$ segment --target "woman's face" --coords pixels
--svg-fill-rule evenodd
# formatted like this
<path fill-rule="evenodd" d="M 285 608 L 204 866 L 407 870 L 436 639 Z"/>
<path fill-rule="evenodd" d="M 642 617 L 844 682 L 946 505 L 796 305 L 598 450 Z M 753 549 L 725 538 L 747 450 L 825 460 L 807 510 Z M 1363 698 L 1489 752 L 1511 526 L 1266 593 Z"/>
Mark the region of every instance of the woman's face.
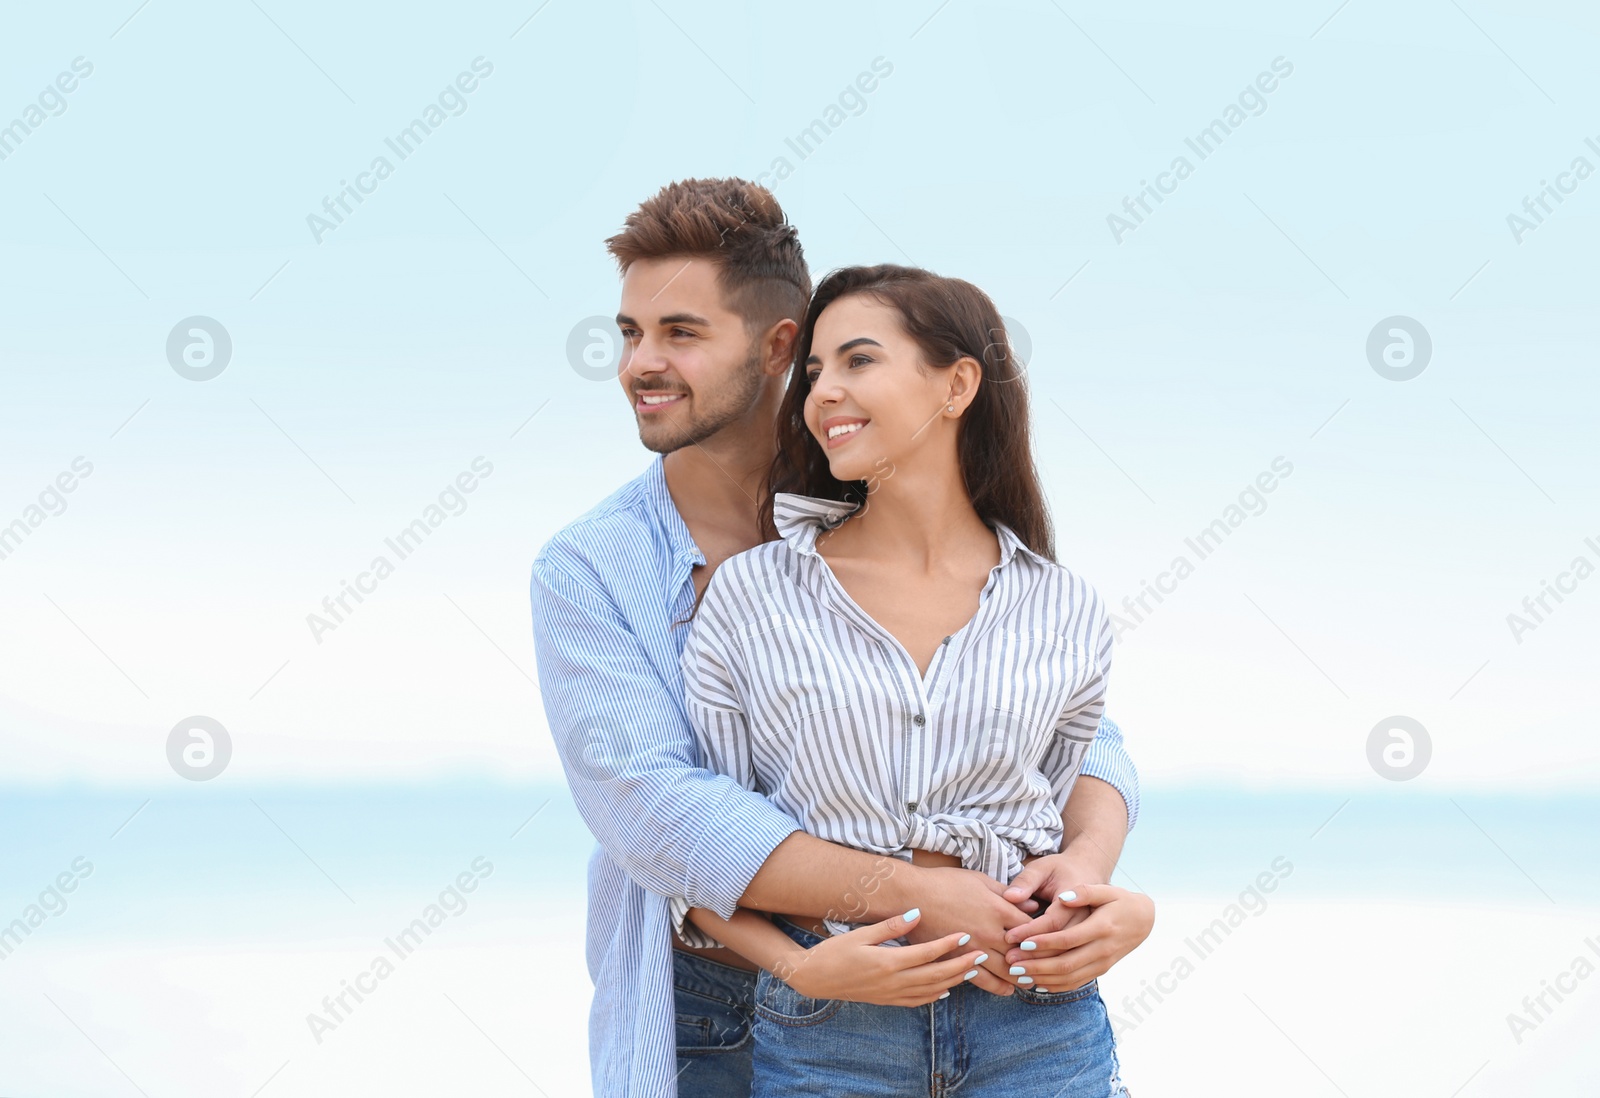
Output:
<path fill-rule="evenodd" d="M 919 346 L 903 331 L 898 310 L 871 298 L 854 294 L 828 304 L 816 321 L 806 371 L 811 385 L 804 408 L 806 424 L 827 457 L 834 478 L 848 482 L 882 476 L 884 468 L 906 464 L 928 445 L 954 446 L 953 419 L 942 419 L 951 400 L 951 371 L 926 367 Z"/>

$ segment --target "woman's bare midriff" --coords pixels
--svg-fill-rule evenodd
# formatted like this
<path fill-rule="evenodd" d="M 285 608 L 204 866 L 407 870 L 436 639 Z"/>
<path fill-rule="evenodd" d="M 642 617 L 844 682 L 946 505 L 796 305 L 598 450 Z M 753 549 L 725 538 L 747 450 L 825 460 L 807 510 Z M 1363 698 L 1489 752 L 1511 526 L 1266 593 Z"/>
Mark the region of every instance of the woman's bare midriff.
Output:
<path fill-rule="evenodd" d="M 674 933 L 673 947 L 723 964 L 757 972 L 758 966 L 732 950 L 725 947 L 710 949 L 693 947 L 686 944 Z M 914 848 L 910 851 L 912 864 L 926 868 L 961 867 L 960 858 L 943 853 Z M 822 920 L 806 916 L 789 914 L 784 916 L 791 922 L 824 937 L 831 936 Z"/>

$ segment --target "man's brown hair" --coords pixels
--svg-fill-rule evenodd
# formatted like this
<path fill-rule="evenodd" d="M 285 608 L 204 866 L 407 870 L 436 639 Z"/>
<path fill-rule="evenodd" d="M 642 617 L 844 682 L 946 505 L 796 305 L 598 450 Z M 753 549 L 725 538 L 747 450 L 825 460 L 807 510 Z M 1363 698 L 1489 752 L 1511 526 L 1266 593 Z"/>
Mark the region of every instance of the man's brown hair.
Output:
<path fill-rule="evenodd" d="M 752 337 L 785 318 L 798 321 L 805 315 L 812 285 L 798 236 L 774 196 L 765 188 L 740 178 L 686 180 L 669 183 L 626 218 L 623 230 L 605 242 L 624 275 L 633 262 L 671 257 L 702 258 L 719 264 L 718 280 L 728 307 L 742 317 Z"/>

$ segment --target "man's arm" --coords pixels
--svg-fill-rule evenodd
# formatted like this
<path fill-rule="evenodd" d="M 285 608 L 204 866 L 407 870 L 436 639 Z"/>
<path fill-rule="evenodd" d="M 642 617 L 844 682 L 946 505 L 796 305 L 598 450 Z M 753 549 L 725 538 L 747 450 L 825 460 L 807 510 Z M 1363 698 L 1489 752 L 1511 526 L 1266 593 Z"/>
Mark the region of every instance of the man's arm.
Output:
<path fill-rule="evenodd" d="M 1075 884 L 1104 884 L 1109 882 L 1137 812 L 1139 791 L 1138 776 L 1118 725 L 1102 715 L 1095 738 L 1086 754 L 1082 770 L 1062 811 L 1063 837 L 1059 853 L 1030 860 L 1004 893 L 1014 903 L 1032 895 L 1048 901 Z M 1096 773 L 1105 777 L 1090 776 L 1091 762 Z"/>
<path fill-rule="evenodd" d="M 1116 725 L 1103 717 L 1094 745 L 1106 737 L 1108 749 L 1101 754 L 1101 770 L 1120 784 L 1083 774 L 1076 782 L 1063 812 L 1063 839 L 1060 853 L 1029 861 L 1004 894 L 1011 900 L 1037 895 L 1052 903 L 1037 918 L 1008 931 L 1007 964 L 1021 965 L 1058 990 L 1076 987 L 1106 972 L 1147 938 L 1154 923 L 1154 908 L 1148 897 L 1105 887 L 1117 863 L 1138 804 L 1138 777 Z M 1069 890 L 1081 894 L 1068 906 L 1056 898 Z M 1022 951 L 1019 943 L 1035 940 L 1035 950 Z M 1047 977 L 1045 969 L 1057 970 Z M 1037 964 L 1048 957 L 1050 964 Z"/>
<path fill-rule="evenodd" d="M 1083 883 L 1108 883 L 1118 861 L 1128 832 L 1126 801 L 1116 787 L 1099 779 L 1085 776 L 1079 779 L 1062 814 L 1063 826 L 1062 855 L 1081 870 Z"/>
<path fill-rule="evenodd" d="M 540 686 L 548 721 L 578 810 L 602 847 L 640 886 L 667 897 L 685 897 L 693 904 L 730 918 L 748 882 L 775 847 L 797 830 L 796 822 L 764 798 L 698 766 L 693 744 L 682 710 L 617 607 L 598 584 L 545 555 L 535 564 L 530 592 Z"/>
<path fill-rule="evenodd" d="M 1003 929 L 1018 922 L 1016 908 L 999 897 L 1000 884 L 964 870 L 928 869 L 826 842 L 799 830 L 795 821 L 758 794 L 699 766 L 691 731 L 680 707 L 623 617 L 596 581 L 582 578 L 586 564 L 541 558 L 533 570 L 532 604 L 539 677 L 548 720 L 579 812 L 605 851 L 641 886 L 667 898 L 681 897 L 728 920 L 739 905 L 818 918 L 848 910 L 862 921 L 880 920 L 920 905 L 925 912 L 917 931 L 936 937 L 960 929 L 1003 949 Z M 991 991 L 986 972 L 975 982 Z"/>
<path fill-rule="evenodd" d="M 804 833 L 792 818 L 738 782 L 701 767 L 683 711 L 616 607 L 597 585 L 546 557 L 533 569 L 532 604 L 539 678 L 549 724 L 580 814 L 607 853 L 641 886 L 668 898 L 682 897 L 727 919 L 739 905 L 818 917 L 850 909 L 854 918 L 879 920 L 915 907 L 928 891 L 912 884 L 925 873 L 919 867 L 826 842 Z"/>
<path fill-rule="evenodd" d="M 1086 755 L 1080 777 L 1076 781 L 1062 813 L 1063 837 L 1058 859 L 1071 867 L 1072 883 L 1099 884 L 1108 883 L 1137 814 L 1139 801 L 1139 778 L 1118 726 L 1103 715 L 1095 739 Z M 1024 895 L 1055 896 L 1044 876 L 1049 865 L 1021 874 L 1007 891 L 1007 899 L 1018 900 Z"/>
<path fill-rule="evenodd" d="M 1097 779 L 1113 787 L 1121 797 L 1123 813 L 1117 819 L 1119 835 L 1123 838 L 1132 830 L 1137 821 L 1140 807 L 1140 782 L 1138 772 L 1127 749 L 1119 726 L 1108 717 L 1102 715 L 1096 735 L 1084 758 L 1081 773 L 1082 777 Z"/>

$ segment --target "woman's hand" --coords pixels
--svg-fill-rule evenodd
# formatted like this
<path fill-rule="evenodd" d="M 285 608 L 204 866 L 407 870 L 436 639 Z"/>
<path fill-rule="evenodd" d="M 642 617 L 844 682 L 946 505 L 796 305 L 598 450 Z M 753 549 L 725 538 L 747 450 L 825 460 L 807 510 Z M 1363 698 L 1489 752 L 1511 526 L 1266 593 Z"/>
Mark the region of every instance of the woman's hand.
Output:
<path fill-rule="evenodd" d="M 1005 886 L 980 872 L 954 866 L 920 869 L 924 883 L 918 890 L 920 901 L 929 905 L 929 912 L 909 935 L 915 941 L 920 942 L 943 936 L 940 932 L 972 933 L 972 948 L 987 951 L 987 959 L 980 966 L 980 975 L 973 980 L 975 987 L 1000 996 L 1009 996 L 1015 989 L 1015 977 L 1008 977 L 1004 955 L 1009 944 L 1005 935 L 1007 929 L 1031 924 L 1030 916 L 1042 908 L 1030 898 L 1025 906 L 1009 902 L 1004 897 Z"/>
<path fill-rule="evenodd" d="M 838 999 L 883 1005 L 916 1006 L 928 1004 L 947 995 L 950 988 L 977 976 L 977 966 L 989 956 L 981 950 L 971 950 L 944 961 L 938 959 L 970 941 L 971 935 L 956 933 L 918 944 L 896 947 L 877 944 L 906 934 L 920 920 L 920 910 L 913 911 L 830 938 L 808 949 L 801 950 L 773 965 L 773 974 L 805 997 L 817 999 Z"/>
<path fill-rule="evenodd" d="M 1061 894 L 1039 918 L 1007 932 L 1007 939 L 1015 944 L 1007 951 L 1006 960 L 1019 982 L 1038 990 L 1066 991 L 1075 989 L 1102 975 L 1147 938 L 1154 924 L 1154 904 L 1149 896 L 1108 885 L 1082 885 Z"/>

